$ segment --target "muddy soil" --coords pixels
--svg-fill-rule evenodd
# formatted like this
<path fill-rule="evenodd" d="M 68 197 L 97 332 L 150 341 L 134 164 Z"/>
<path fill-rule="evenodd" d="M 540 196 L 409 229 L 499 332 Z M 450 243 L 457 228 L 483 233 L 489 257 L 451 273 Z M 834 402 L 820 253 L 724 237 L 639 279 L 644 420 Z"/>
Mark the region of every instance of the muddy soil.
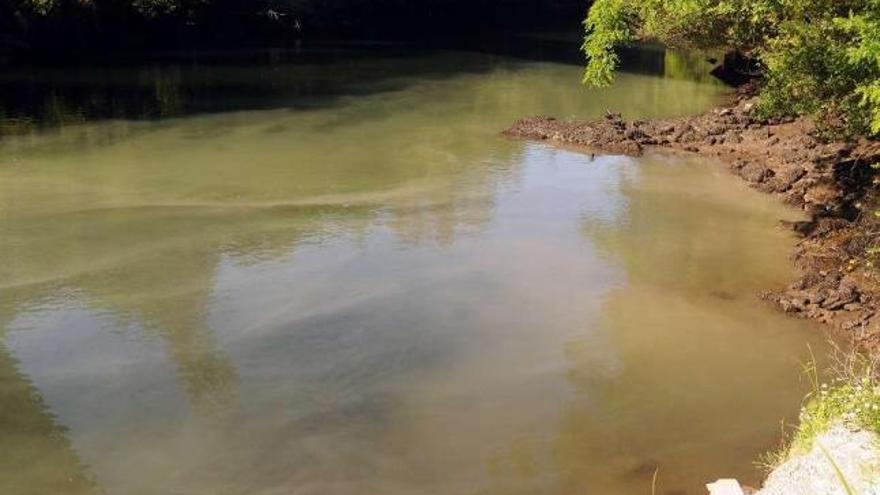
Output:
<path fill-rule="evenodd" d="M 801 208 L 808 214 L 809 221 L 780 224 L 793 230 L 801 237 L 793 256 L 800 277 L 786 288 L 769 288 L 763 297 L 783 311 L 802 317 L 816 319 L 853 338 L 859 344 L 880 353 L 880 267 L 872 248 L 880 246 L 880 220 L 873 212 L 879 208 L 880 189 L 875 183 L 875 164 L 880 164 L 880 142 L 868 140 L 849 142 L 824 140 L 818 137 L 813 121 L 806 119 L 761 120 L 753 111 L 755 103 L 753 87 L 739 90 L 725 105 L 698 116 L 644 121 L 626 120 L 619 114 L 607 113 L 605 118 L 593 121 L 562 121 L 549 117 L 533 117 L 521 119 L 503 133 L 509 136 L 584 147 L 590 151 L 637 156 L 650 147 L 673 149 L 717 157 L 733 172 L 761 191 L 779 196 L 786 202 Z"/>

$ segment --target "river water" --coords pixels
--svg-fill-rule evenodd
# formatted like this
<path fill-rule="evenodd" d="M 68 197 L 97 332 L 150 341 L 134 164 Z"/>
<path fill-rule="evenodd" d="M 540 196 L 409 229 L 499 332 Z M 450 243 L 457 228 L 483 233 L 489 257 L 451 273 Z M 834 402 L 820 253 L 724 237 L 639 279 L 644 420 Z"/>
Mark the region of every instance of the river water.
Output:
<path fill-rule="evenodd" d="M 647 53 L 607 91 L 581 88 L 576 64 L 471 52 L 429 52 L 388 55 L 336 50 L 311 57 L 278 55 L 114 68 L 20 70 L 0 76 L 3 129 L 0 148 L 0 492 L 6 494 L 649 494 L 656 469 L 659 494 L 703 493 L 702 484 L 720 476 L 761 479 L 752 461 L 779 440 L 780 420 L 793 417 L 805 388 L 798 375 L 809 345 L 821 353 L 824 337 L 811 325 L 765 308 L 756 294 L 789 281 L 791 236 L 775 224 L 799 214 L 748 188 L 713 162 L 682 155 L 597 156 L 499 137 L 499 132 L 520 116 L 597 117 L 607 108 L 642 117 L 695 113 L 717 102 L 725 90 L 671 54 Z"/>

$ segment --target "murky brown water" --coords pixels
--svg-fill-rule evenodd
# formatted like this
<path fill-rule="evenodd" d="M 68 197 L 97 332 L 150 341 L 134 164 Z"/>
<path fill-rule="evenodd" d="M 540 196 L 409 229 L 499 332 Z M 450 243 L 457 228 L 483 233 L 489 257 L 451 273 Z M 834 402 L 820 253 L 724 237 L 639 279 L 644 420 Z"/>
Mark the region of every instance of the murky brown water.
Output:
<path fill-rule="evenodd" d="M 385 59 L 368 57 L 329 63 L 182 67 L 26 74 L 30 85 L 45 84 L 54 97 L 32 108 L 55 108 L 48 130 L 0 139 L 0 492 L 7 494 L 649 494 L 652 474 L 659 468 L 660 493 L 702 493 L 701 484 L 720 475 L 756 480 L 752 461 L 779 438 L 779 419 L 793 415 L 803 390 L 797 368 L 810 343 L 821 352 L 823 337 L 812 326 L 765 309 L 755 294 L 788 281 L 791 238 L 774 224 L 797 214 L 746 187 L 715 164 L 681 156 L 597 157 L 502 138 L 496 133 L 522 114 L 596 117 L 607 107 L 642 116 L 694 113 L 716 101 L 720 87 L 667 74 L 622 76 L 615 88 L 599 92 L 580 88 L 578 66 L 449 53 Z M 151 120 L 129 120 L 146 107 L 157 112 Z M 82 107 L 70 108 L 69 88 L 77 88 Z M 122 90 L 136 87 L 140 100 Z"/>

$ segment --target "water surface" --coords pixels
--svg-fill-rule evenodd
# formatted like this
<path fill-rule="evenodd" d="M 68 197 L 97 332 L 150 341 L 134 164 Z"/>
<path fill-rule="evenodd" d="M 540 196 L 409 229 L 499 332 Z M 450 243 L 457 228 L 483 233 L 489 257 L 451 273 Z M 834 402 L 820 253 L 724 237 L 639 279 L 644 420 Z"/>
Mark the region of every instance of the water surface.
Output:
<path fill-rule="evenodd" d="M 24 71 L 3 76 L 7 96 L 34 87 L 33 99 L 5 98 L 7 133 L 0 143 L 0 489 L 10 494 L 648 494 L 654 469 L 660 469 L 660 493 L 703 493 L 702 483 L 724 475 L 757 481 L 753 460 L 778 440 L 780 419 L 793 416 L 803 390 L 797 371 L 808 342 L 820 350 L 822 337 L 810 324 L 781 316 L 759 303 L 756 293 L 787 283 L 792 239 L 774 225 L 797 214 L 746 187 L 712 162 L 680 155 L 596 156 L 501 138 L 497 133 L 523 114 L 594 118 L 610 107 L 630 117 L 690 114 L 717 102 L 723 88 L 672 70 L 625 74 L 607 91 L 580 88 L 578 66 L 468 53 L 434 53 L 391 57 L 337 55 L 328 61 L 283 60 L 265 64 L 184 64 L 112 69 Z"/>

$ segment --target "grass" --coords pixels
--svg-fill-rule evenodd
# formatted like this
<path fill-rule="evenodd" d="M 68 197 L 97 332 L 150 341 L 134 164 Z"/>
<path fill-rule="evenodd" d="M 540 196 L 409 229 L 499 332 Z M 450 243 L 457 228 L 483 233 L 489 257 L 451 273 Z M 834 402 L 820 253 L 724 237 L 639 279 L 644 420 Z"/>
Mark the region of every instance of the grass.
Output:
<path fill-rule="evenodd" d="M 818 445 L 824 455 L 833 467 L 836 476 L 838 480 L 844 488 L 847 495 L 857 495 L 856 491 L 848 481 L 837 463 L 825 447 L 819 442 Z"/>
<path fill-rule="evenodd" d="M 835 346 L 832 356 L 832 364 L 827 375 L 831 380 L 823 382 L 811 351 L 811 359 L 804 367 L 804 373 L 810 382 L 812 390 L 805 398 L 799 416 L 799 422 L 788 441 L 784 441 L 780 448 L 763 456 L 758 464 L 771 470 L 792 456 L 811 451 L 817 437 L 826 431 L 833 425 L 840 422 L 880 434 L 880 365 L 877 359 L 852 351 L 844 351 Z"/>

